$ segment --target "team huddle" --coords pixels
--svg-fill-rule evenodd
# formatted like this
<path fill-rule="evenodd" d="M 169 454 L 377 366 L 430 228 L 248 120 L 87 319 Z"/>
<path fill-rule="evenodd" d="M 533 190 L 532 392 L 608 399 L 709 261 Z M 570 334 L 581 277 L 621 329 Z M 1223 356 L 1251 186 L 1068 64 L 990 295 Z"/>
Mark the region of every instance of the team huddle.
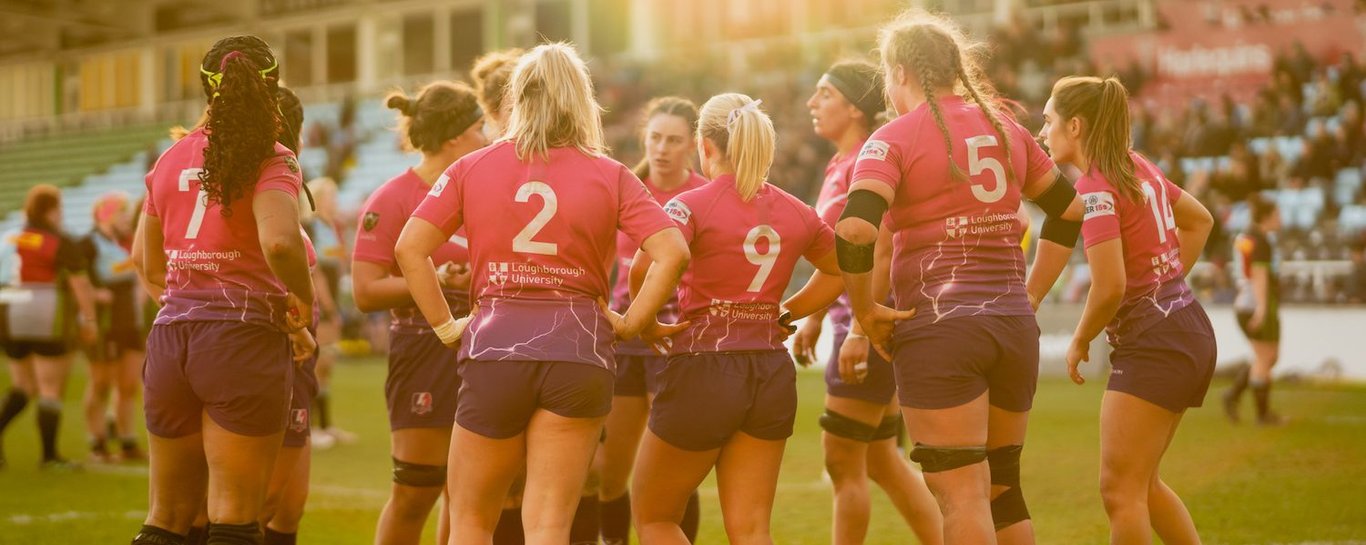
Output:
<path fill-rule="evenodd" d="M 1066 77 L 1055 84 L 1037 140 L 995 95 L 960 28 L 941 17 L 913 11 L 885 25 L 878 35 L 880 62 L 840 61 L 824 72 L 807 103 L 816 133 L 836 147 L 814 209 L 767 178 L 780 143 L 760 97 L 722 93 L 698 106 L 682 97 L 651 100 L 642 119 L 643 160 L 633 168 L 610 158 L 587 65 L 564 43 L 486 54 L 471 73 L 475 86 L 443 81 L 387 97 L 406 143 L 422 160 L 373 191 L 360 210 L 351 267 L 352 293 L 361 312 L 390 312 L 387 400 L 394 484 L 376 530 L 376 544 L 417 544 L 436 505 L 440 543 L 608 543 L 687 544 L 698 535 L 698 486 L 715 470 L 725 531 L 731 543 L 768 543 L 781 462 L 797 416 L 797 366 L 813 364 L 824 318 L 836 329 L 827 369 L 822 441 L 834 493 L 833 543 L 862 544 L 869 530 L 871 481 L 884 491 L 921 544 L 1034 543 L 1019 467 L 1040 364 L 1037 311 L 1082 239 L 1093 282 L 1066 358 L 1075 383 L 1094 337 L 1107 332 L 1113 369 L 1101 409 L 1101 489 L 1114 543 L 1200 543 L 1194 521 L 1157 469 L 1186 409 L 1201 406 L 1214 372 L 1213 328 L 1185 280 L 1213 228 L 1209 212 L 1130 146 L 1128 93 L 1116 78 Z M 145 342 L 144 401 L 150 453 L 150 509 L 133 544 L 295 544 L 308 493 L 308 410 L 318 392 L 318 337 L 335 308 L 299 214 L 310 202 L 296 159 L 304 109 L 280 80 L 280 62 L 265 42 L 251 35 L 219 40 L 202 60 L 205 117 L 162 155 L 149 174 L 130 249 L 138 280 L 161 306 Z M 1031 266 L 1021 245 L 1029 230 L 1025 199 L 1045 213 Z M 787 289 L 802 258 L 815 268 L 799 289 Z M 903 430 L 910 438 L 909 461 L 897 445 Z"/>

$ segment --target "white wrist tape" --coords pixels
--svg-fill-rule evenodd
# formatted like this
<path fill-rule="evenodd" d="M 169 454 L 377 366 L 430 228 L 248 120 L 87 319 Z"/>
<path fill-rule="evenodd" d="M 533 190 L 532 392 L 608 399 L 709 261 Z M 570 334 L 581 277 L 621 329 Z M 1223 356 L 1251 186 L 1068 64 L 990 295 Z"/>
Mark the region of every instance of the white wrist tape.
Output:
<path fill-rule="evenodd" d="M 460 332 L 457 331 L 456 320 L 452 317 L 442 324 L 434 327 L 433 330 L 443 344 L 455 344 L 460 339 Z"/>

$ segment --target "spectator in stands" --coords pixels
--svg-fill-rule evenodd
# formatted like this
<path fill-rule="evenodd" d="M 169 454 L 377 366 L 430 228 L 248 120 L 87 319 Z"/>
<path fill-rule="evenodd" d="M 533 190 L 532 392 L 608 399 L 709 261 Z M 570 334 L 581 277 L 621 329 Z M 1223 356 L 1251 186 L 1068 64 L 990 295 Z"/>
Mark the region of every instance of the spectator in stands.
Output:
<path fill-rule="evenodd" d="M 1366 303 L 1366 237 L 1360 237 L 1353 245 L 1351 249 L 1351 263 L 1352 267 L 1347 286 L 1347 300 L 1352 303 Z"/>
<path fill-rule="evenodd" d="M 1288 94 L 1282 93 L 1279 98 L 1280 118 L 1280 123 L 1276 131 L 1278 135 L 1289 136 L 1302 134 L 1307 118 L 1294 94 Z"/>

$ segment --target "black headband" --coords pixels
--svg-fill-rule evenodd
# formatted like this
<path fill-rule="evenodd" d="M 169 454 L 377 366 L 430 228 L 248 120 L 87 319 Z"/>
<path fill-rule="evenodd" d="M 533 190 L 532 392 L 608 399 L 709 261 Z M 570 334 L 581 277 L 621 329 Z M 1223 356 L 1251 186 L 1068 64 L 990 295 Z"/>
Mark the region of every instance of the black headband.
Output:
<path fill-rule="evenodd" d="M 473 110 L 454 121 L 451 125 L 454 128 L 458 128 L 458 130 L 454 130 L 446 140 L 456 138 L 462 134 L 482 118 L 484 115 L 482 108 L 476 105 Z"/>
<path fill-rule="evenodd" d="M 824 75 L 828 82 L 839 91 L 844 97 L 867 117 L 869 123 L 874 123 L 877 114 L 885 110 L 885 102 L 880 92 L 875 92 L 874 85 L 872 81 L 847 81 L 832 72 L 826 72 Z"/>

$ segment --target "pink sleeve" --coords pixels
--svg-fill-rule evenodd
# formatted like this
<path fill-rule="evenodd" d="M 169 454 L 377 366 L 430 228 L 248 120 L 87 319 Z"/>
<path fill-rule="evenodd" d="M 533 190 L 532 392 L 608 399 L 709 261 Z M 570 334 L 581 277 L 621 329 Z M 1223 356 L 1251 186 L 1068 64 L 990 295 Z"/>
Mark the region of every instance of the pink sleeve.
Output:
<path fill-rule="evenodd" d="M 393 199 L 377 198 L 372 196 L 362 209 L 358 219 L 353 251 L 353 260 L 377 264 L 386 267 L 391 267 L 395 264 L 394 249 L 398 235 L 408 218 L 397 210 Z"/>
<path fill-rule="evenodd" d="M 1120 237 L 1120 225 L 1117 214 L 1117 196 L 1114 192 L 1102 187 L 1102 183 L 1096 183 L 1095 178 L 1085 177 L 1077 182 L 1077 189 L 1085 206 L 1085 213 L 1082 226 L 1082 234 L 1086 248 Z"/>
<path fill-rule="evenodd" d="M 461 162 L 456 161 L 435 183 L 425 198 L 411 216 L 426 220 L 439 228 L 447 238 L 464 224 L 462 190 L 464 185 L 460 182 L 463 171 Z"/>
<path fill-rule="evenodd" d="M 827 255 L 834 250 L 835 242 L 834 230 L 811 209 L 806 212 L 808 228 L 812 230 L 812 239 L 803 254 L 808 261 L 813 262 Z"/>
<path fill-rule="evenodd" d="M 629 237 L 639 246 L 649 237 L 665 229 L 675 226 L 668 215 L 663 211 L 639 179 L 625 167 L 621 165 L 618 183 L 619 188 L 618 229 Z"/>
<path fill-rule="evenodd" d="M 901 157 L 902 152 L 898 142 L 879 138 L 890 124 L 877 131 L 864 145 L 860 151 L 854 169 L 854 176 L 850 183 L 865 180 L 874 180 L 882 182 L 894 189 L 898 187 L 902 178 Z"/>
<path fill-rule="evenodd" d="M 691 205 L 686 202 L 681 195 L 671 200 L 664 206 L 663 210 L 668 218 L 673 221 L 674 226 L 678 228 L 684 236 L 685 241 L 690 245 L 696 234 L 695 228 L 696 222 L 692 221 L 692 217 L 693 213 Z"/>
<path fill-rule="evenodd" d="M 144 178 L 145 186 L 145 197 L 143 207 L 143 212 L 150 217 L 158 217 L 158 213 L 156 209 L 154 197 L 153 184 L 154 176 L 157 171 L 154 166 L 153 170 L 146 174 Z"/>
<path fill-rule="evenodd" d="M 286 155 L 278 155 L 267 162 L 258 179 L 255 190 L 256 193 L 272 190 L 282 191 L 298 199 L 302 183 L 300 172 L 297 162 L 292 154 Z"/>

